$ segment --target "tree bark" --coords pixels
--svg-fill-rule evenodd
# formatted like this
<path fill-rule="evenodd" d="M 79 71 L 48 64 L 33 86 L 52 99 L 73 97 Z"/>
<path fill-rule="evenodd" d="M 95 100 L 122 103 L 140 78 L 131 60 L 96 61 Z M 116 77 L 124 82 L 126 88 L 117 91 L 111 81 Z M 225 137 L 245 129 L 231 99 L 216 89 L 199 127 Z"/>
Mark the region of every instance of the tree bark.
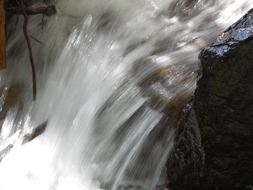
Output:
<path fill-rule="evenodd" d="M 0 0 L 0 69 L 2 69 L 6 68 L 6 38 L 5 21 L 5 13 L 4 4 L 4 0 Z"/>

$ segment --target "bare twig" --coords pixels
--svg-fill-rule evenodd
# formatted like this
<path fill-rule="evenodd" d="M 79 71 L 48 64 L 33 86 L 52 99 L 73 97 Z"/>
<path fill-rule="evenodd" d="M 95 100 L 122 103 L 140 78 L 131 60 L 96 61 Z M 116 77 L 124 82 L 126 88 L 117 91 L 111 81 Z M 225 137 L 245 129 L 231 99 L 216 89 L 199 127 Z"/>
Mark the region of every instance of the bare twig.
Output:
<path fill-rule="evenodd" d="M 24 10 L 25 10 L 26 14 L 29 15 L 33 15 L 42 14 L 47 16 L 51 16 L 55 14 L 56 13 L 56 9 L 54 5 L 49 5 L 42 3 L 38 3 L 28 7 L 24 7 L 24 9 L 23 11 L 22 7 L 7 7 L 7 12 L 11 14 L 16 14 L 18 15 L 23 14 Z"/>
<path fill-rule="evenodd" d="M 40 44 L 41 45 L 46 45 L 41 41 L 36 38 L 37 37 L 31 36 L 30 35 L 31 39 L 32 39 L 36 42 Z"/>
<path fill-rule="evenodd" d="M 25 8 L 24 0 L 20 0 L 20 6 L 22 10 L 23 14 L 22 12 L 24 19 L 23 27 L 23 31 L 27 44 L 28 50 L 30 61 L 31 66 L 32 70 L 32 74 L 33 90 L 33 99 L 36 100 L 36 94 L 37 90 L 36 83 L 36 74 L 34 62 L 32 51 L 32 48 L 29 36 L 27 30 L 28 19 L 29 19 L 28 15 Z"/>

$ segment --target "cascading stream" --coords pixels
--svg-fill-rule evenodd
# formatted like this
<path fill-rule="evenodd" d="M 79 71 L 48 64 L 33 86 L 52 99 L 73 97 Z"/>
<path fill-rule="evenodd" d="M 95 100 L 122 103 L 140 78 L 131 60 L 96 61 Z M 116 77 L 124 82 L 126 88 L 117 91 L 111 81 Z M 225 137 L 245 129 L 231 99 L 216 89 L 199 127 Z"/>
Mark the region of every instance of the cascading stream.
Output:
<path fill-rule="evenodd" d="M 35 16 L 29 20 L 29 35 L 38 40 L 32 40 L 33 52 L 37 70 L 38 92 L 36 103 L 32 101 L 30 68 L 24 39 L 21 32 L 22 20 L 17 22 L 15 16 L 10 20 L 8 46 L 8 69 L 0 72 L 0 118 L 1 122 L 0 141 L 0 190 L 15 190 L 19 189 L 34 190 L 94 190 L 143 189 L 148 190 L 165 189 L 164 172 L 166 162 L 173 145 L 174 125 L 177 107 L 194 93 L 198 70 L 198 52 L 253 6 L 251 0 L 232 1 L 212 0 L 137 0 L 133 1 L 119 0 L 74 0 L 70 1 L 56 0 L 57 14 L 42 21 L 42 16 Z M 48 120 L 46 131 L 31 142 L 27 142 L 27 135 L 31 134 L 35 127 Z"/>

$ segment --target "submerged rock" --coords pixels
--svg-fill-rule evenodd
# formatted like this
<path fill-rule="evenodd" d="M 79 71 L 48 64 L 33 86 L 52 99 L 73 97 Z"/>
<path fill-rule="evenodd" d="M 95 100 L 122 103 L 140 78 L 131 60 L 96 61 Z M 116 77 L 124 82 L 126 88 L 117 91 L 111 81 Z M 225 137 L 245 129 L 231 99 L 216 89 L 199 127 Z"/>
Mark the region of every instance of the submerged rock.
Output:
<path fill-rule="evenodd" d="M 217 189 L 215 190 L 234 189 L 242 190 L 251 189 L 253 182 L 253 78 L 253 10 L 250 10 L 245 16 L 229 28 L 219 37 L 215 43 L 201 52 L 200 57 L 202 68 L 202 76 L 198 82 L 196 91 L 192 102 L 186 106 L 182 113 L 178 126 L 174 151 L 168 162 L 168 173 L 169 185 L 172 190 L 183 189 L 205 190 Z"/>

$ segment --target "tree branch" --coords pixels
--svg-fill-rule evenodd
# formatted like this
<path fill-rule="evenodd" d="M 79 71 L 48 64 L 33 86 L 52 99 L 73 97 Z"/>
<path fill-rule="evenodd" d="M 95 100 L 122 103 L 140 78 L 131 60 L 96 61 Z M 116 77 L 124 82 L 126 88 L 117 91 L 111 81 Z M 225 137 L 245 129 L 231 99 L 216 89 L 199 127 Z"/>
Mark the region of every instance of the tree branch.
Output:
<path fill-rule="evenodd" d="M 33 99 L 36 100 L 37 87 L 36 86 L 36 72 L 34 62 L 32 51 L 32 48 L 29 36 L 27 30 L 28 19 L 29 19 L 28 15 L 25 9 L 24 1 L 22 0 L 20 0 L 20 6 L 22 10 L 23 14 L 22 12 L 24 19 L 23 27 L 23 31 L 27 44 L 28 50 L 30 61 L 31 66 L 32 70 L 32 74 L 33 90 Z"/>
<path fill-rule="evenodd" d="M 33 15 L 42 14 L 47 16 L 51 16 L 55 14 L 56 14 L 56 9 L 54 5 L 49 5 L 42 3 L 38 3 L 31 6 L 26 6 L 22 7 L 18 6 L 17 7 L 13 6 L 11 7 L 7 7 L 7 12 L 10 14 L 22 15 L 23 14 L 23 8 L 25 8 L 24 9 L 27 15 Z"/>

